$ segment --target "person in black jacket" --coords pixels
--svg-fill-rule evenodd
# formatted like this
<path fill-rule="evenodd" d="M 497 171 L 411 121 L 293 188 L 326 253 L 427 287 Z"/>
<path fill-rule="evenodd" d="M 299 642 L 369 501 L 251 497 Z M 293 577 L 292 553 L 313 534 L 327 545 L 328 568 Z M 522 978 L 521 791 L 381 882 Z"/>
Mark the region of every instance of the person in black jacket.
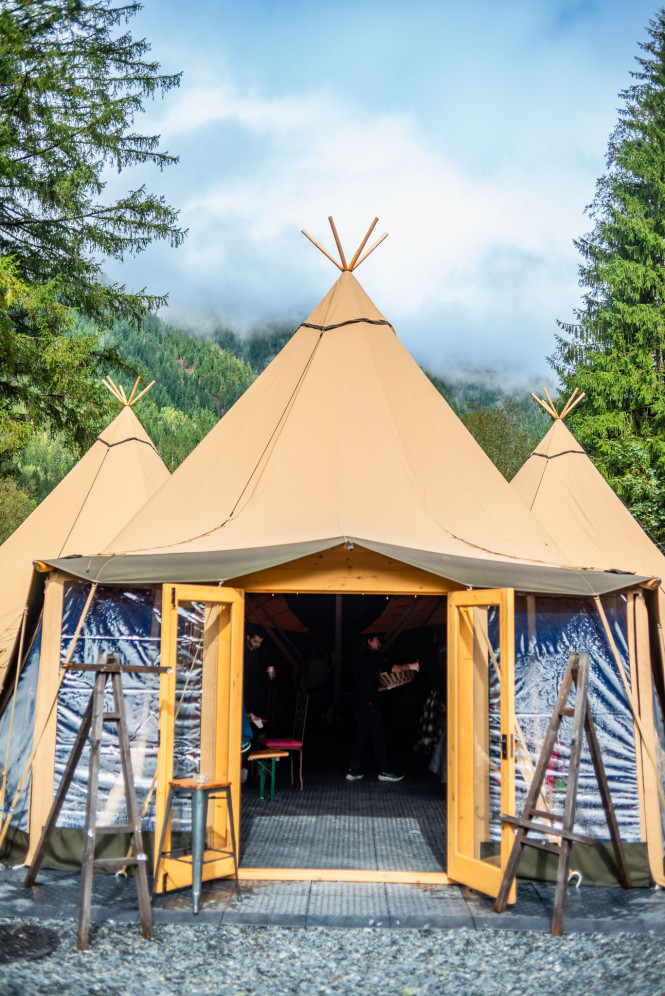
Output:
<path fill-rule="evenodd" d="M 354 677 L 353 698 L 356 727 L 356 734 L 352 750 L 350 769 L 345 780 L 354 781 L 364 777 L 360 766 L 364 747 L 368 739 L 372 738 L 373 749 L 379 772 L 378 777 L 380 781 L 397 782 L 402 780 L 403 775 L 396 775 L 391 769 L 386 748 L 383 722 L 378 701 L 379 675 L 384 668 L 383 661 L 380 655 L 381 641 L 377 635 L 369 635 L 364 638 L 354 663 Z"/>
<path fill-rule="evenodd" d="M 275 679 L 275 668 L 270 665 L 266 666 L 261 654 L 261 647 L 264 641 L 263 631 L 256 627 L 251 627 L 246 634 L 243 671 L 244 675 L 243 683 L 244 693 L 244 701 L 247 714 L 250 720 L 258 729 L 262 729 L 267 717 L 270 682 Z"/>

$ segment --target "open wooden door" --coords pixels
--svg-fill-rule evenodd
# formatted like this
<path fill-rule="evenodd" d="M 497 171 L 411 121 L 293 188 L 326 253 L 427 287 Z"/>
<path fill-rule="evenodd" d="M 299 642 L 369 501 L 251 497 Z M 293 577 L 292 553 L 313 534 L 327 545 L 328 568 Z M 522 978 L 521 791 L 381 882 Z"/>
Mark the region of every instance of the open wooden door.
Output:
<path fill-rule="evenodd" d="M 170 779 L 201 775 L 231 782 L 236 841 L 239 839 L 240 793 L 240 766 L 244 615 L 244 593 L 238 590 L 198 585 L 163 585 L 161 655 L 161 664 L 172 670 L 160 676 L 160 741 L 158 763 L 155 840 L 159 841 L 164 821 Z M 227 849 L 228 820 L 225 802 L 221 798 L 210 803 L 206 836 L 206 848 Z M 161 892 L 190 885 L 192 881 L 191 863 L 163 857 L 156 891 Z M 191 811 L 189 801 L 174 803 L 164 843 L 166 852 L 178 846 L 178 835 L 188 835 L 191 825 Z M 216 858 L 213 852 L 204 853 L 203 880 L 234 875 L 232 857 Z"/>
<path fill-rule="evenodd" d="M 448 877 L 492 896 L 497 896 L 514 838 L 514 830 L 500 822 L 499 814 L 514 815 L 515 797 L 514 698 L 514 593 L 512 589 L 453 592 L 448 597 Z M 514 889 L 509 901 L 514 901 Z"/>

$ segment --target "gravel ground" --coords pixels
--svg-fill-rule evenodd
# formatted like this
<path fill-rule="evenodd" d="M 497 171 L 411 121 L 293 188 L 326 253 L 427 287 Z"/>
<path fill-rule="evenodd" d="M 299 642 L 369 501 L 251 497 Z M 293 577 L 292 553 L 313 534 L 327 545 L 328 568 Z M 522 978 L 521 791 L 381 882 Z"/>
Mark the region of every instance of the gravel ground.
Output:
<path fill-rule="evenodd" d="M 490 996 L 620 994 L 665 994 L 665 947 L 662 936 L 647 934 L 580 934 L 557 938 L 531 931 L 406 930 L 402 931 L 362 929 L 157 925 L 154 941 L 143 941 L 137 926 L 110 922 L 92 929 L 90 951 L 76 951 L 76 925 L 70 921 L 40 920 L 39 925 L 57 930 L 61 941 L 57 952 L 39 961 L 18 960 L 0 967 L 0 996 L 29 996 L 45 994 L 116 996 L 255 996 L 342 994 L 346 996 L 420 996 L 424 994 L 454 994 L 461 996 Z"/>

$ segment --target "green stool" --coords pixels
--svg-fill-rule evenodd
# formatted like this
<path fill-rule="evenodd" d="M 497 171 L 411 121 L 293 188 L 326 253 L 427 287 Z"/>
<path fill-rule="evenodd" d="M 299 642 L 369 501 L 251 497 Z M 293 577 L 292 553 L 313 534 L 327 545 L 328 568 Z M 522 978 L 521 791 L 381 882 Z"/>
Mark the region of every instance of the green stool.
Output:
<path fill-rule="evenodd" d="M 260 774 L 260 783 L 259 796 L 261 800 L 264 800 L 265 777 L 267 774 L 270 779 L 270 801 L 274 803 L 275 771 L 275 761 L 280 758 L 289 756 L 289 752 L 285 750 L 269 749 L 253 751 L 246 757 L 250 761 L 255 761 L 258 766 Z"/>
<path fill-rule="evenodd" d="M 189 863 L 182 848 L 178 857 L 176 851 L 163 852 L 164 840 L 169 819 L 174 795 L 187 795 L 191 797 L 192 813 L 192 850 L 191 854 L 192 876 L 192 901 L 194 914 L 199 913 L 203 864 L 217 859 L 215 858 L 204 860 L 206 827 L 208 804 L 210 800 L 224 796 L 226 800 L 232 846 L 230 850 L 207 848 L 215 853 L 233 857 L 236 891 L 240 901 L 240 892 L 238 876 L 238 866 L 230 782 L 209 780 L 202 782 L 196 776 L 170 781 L 165 815 L 159 847 L 157 865 L 154 878 L 155 884 L 158 880 L 159 867 L 163 856 Z"/>

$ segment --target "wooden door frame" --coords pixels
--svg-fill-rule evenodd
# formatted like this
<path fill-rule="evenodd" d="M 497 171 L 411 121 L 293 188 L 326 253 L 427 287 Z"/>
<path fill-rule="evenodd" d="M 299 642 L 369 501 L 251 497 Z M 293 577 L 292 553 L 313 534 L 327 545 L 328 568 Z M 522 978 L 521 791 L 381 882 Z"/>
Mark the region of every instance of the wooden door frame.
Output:
<path fill-rule="evenodd" d="M 476 590 L 452 593 L 448 599 L 448 850 L 447 870 L 450 879 L 491 895 L 497 896 L 515 834 L 509 825 L 503 824 L 501 830 L 500 867 L 490 864 L 475 857 L 472 843 L 473 827 L 463 827 L 474 806 L 474 788 L 477 774 L 473 732 L 474 698 L 473 672 L 462 667 L 462 652 L 473 661 L 476 655 L 476 629 L 474 624 L 471 642 L 463 648 L 460 632 L 460 610 L 497 607 L 499 611 L 499 640 L 501 651 L 497 661 L 501 685 L 500 722 L 501 735 L 506 738 L 506 753 L 501 762 L 501 811 L 507 815 L 514 815 L 515 806 L 514 713 L 514 641 L 515 622 L 513 589 Z M 471 778 L 468 770 L 471 751 Z M 492 656 L 486 648 L 485 659 Z M 471 730 L 467 713 L 472 716 Z M 496 665 L 490 658 L 490 668 Z M 514 901 L 514 889 L 509 901 Z"/>
<path fill-rule="evenodd" d="M 244 591 L 218 586 L 168 583 L 162 586 L 161 663 L 171 670 L 160 675 L 159 708 L 159 744 L 157 774 L 155 841 L 160 841 L 166 808 L 169 783 L 173 777 L 173 753 L 175 734 L 176 690 L 176 669 L 178 634 L 178 605 L 182 602 L 201 602 L 207 605 L 219 605 L 218 632 L 213 639 L 203 634 L 204 644 L 216 657 L 216 673 L 206 673 L 203 680 L 208 690 L 208 699 L 202 706 L 202 756 L 206 739 L 207 762 L 212 768 L 207 774 L 216 779 L 230 781 L 236 841 L 239 841 L 240 813 L 240 760 L 244 618 Z M 174 859 L 161 859 L 159 880 L 155 884 L 155 891 L 160 892 L 191 885 L 191 864 Z M 213 803 L 209 824 L 216 848 L 227 847 L 226 807 L 222 801 Z M 215 860 L 213 850 L 204 853 L 203 881 L 233 875 L 233 861 L 226 856 Z M 164 851 L 171 848 L 171 828 L 169 823 L 164 837 Z M 222 629 L 221 606 L 229 606 L 228 620 Z M 211 725 L 218 733 L 211 738 Z M 159 856 L 155 853 L 155 865 Z"/>

